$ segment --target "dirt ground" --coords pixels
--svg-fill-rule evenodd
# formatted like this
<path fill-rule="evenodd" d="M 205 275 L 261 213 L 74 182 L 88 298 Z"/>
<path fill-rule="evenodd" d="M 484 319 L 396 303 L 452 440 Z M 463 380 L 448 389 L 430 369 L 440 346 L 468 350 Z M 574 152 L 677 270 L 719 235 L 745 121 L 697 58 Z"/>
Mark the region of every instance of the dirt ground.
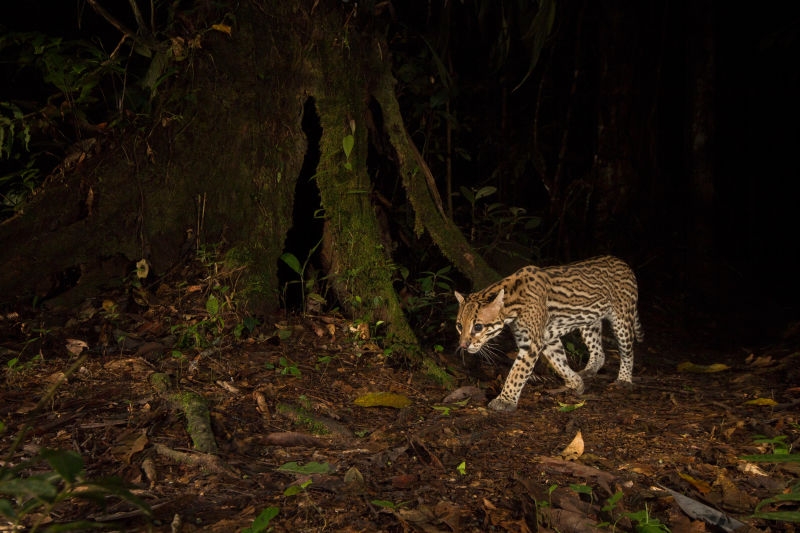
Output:
<path fill-rule="evenodd" d="M 116 531 L 293 531 L 412 532 L 535 531 L 795 531 L 798 512 L 800 465 L 794 455 L 781 462 L 774 454 L 786 454 L 800 443 L 800 353 L 785 341 L 766 346 L 721 349 L 688 346 L 642 301 L 647 342 L 637 345 L 634 389 L 612 387 L 618 363 L 611 343 L 605 367 L 580 399 L 555 390 L 560 384 L 544 365 L 537 367 L 538 380 L 527 384 L 516 413 L 488 412 L 485 404 L 498 392 L 511 361 L 467 361 L 454 351 L 452 324 L 442 325 L 442 349 L 426 355 L 447 373 L 409 364 L 382 352 L 368 330 L 334 315 L 260 317 L 260 325 L 236 331 L 237 317 L 226 314 L 223 296 L 209 307 L 209 283 L 163 283 L 142 291 L 121 287 L 75 306 L 9 311 L 0 319 L 0 342 L 5 381 L 0 390 L 0 462 L 6 470 L 36 456 L 43 448 L 72 450 L 83 456 L 86 480 L 116 476 L 153 511 L 151 519 L 127 500 L 109 496 L 104 507 L 72 495 L 45 515 L 32 513 L 23 523 L 42 518 L 45 525 L 87 519 L 113 523 Z M 189 391 L 207 403 L 216 453 L 197 452 L 179 401 Z M 15 475 L 25 477 L 48 469 L 41 463 Z M 15 442 L 25 426 L 31 430 Z"/>

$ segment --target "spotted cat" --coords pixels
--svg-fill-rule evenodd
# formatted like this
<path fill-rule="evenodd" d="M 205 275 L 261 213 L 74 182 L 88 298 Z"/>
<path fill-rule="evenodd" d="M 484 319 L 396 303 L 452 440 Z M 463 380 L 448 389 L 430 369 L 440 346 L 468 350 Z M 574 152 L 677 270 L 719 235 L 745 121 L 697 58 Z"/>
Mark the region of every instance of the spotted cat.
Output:
<path fill-rule="evenodd" d="M 620 365 L 617 381 L 629 385 L 632 380 L 634 338 L 641 343 L 643 332 L 637 309 L 638 291 L 636 277 L 628 265 L 616 257 L 603 256 L 561 266 L 543 268 L 528 266 L 480 291 L 467 295 L 454 292 L 460 305 L 455 326 L 460 335 L 460 348 L 476 354 L 507 325 L 513 334 L 518 348 L 517 355 L 500 394 L 488 404 L 491 409 L 502 411 L 515 411 L 523 386 L 532 374 L 540 352 L 564 380 L 567 387 L 582 395 L 584 389 L 583 378 L 593 377 L 604 364 L 605 357 L 602 346 L 602 320 L 608 320 L 619 347 Z M 589 360 L 583 371 L 576 373 L 569 366 L 560 337 L 579 329 L 589 352 Z"/>

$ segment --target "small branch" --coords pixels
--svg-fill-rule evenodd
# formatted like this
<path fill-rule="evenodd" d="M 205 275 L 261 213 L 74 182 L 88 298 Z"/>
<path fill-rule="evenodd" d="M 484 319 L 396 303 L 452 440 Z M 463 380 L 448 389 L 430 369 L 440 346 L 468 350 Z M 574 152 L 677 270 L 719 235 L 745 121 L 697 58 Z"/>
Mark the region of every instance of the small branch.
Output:
<path fill-rule="evenodd" d="M 125 36 L 131 39 L 136 43 L 154 52 L 157 48 L 156 43 L 141 38 L 132 30 L 118 20 L 95 0 L 87 0 L 87 3 L 91 6 L 94 11 L 122 33 Z M 135 15 L 137 22 L 141 17 L 141 15 L 136 8 Z"/>

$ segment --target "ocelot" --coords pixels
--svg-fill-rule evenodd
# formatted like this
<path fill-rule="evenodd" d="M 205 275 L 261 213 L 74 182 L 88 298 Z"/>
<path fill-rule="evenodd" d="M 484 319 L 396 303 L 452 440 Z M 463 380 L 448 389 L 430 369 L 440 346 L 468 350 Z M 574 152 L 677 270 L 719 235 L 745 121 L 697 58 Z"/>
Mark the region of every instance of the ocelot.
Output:
<path fill-rule="evenodd" d="M 540 352 L 564 380 L 567 387 L 582 395 L 584 389 L 583 378 L 593 377 L 604 364 L 605 358 L 602 346 L 602 321 L 607 318 L 619 347 L 620 366 L 617 381 L 624 384 L 631 384 L 633 365 L 633 340 L 643 341 L 643 332 L 637 309 L 638 292 L 636 278 L 630 267 L 622 260 L 611 256 L 603 256 L 565 265 L 543 268 L 528 266 L 480 291 L 467 295 L 454 292 L 460 305 L 455 326 L 460 335 L 460 348 L 474 354 L 480 352 L 487 342 L 498 335 L 508 325 L 517 343 L 518 353 L 499 395 L 489 403 L 489 408 L 501 411 L 515 411 L 523 387 L 532 373 Z M 575 330 L 579 330 L 588 349 L 590 359 L 582 372 L 576 373 L 569 366 L 561 337 Z"/>

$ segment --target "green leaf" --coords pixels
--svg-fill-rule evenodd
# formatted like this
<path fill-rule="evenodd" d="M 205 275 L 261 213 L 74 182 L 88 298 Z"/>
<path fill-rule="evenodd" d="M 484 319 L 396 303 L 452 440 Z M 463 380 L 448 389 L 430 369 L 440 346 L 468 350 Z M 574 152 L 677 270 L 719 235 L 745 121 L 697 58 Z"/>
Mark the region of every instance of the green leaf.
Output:
<path fill-rule="evenodd" d="M 46 460 L 55 471 L 66 481 L 73 484 L 83 469 L 83 461 L 80 455 L 72 451 L 66 450 L 56 450 L 42 449 L 41 454 L 42 458 Z"/>
<path fill-rule="evenodd" d="M 800 511 L 773 511 L 771 512 L 757 512 L 752 515 L 754 517 L 769 520 L 800 523 Z"/>
<path fill-rule="evenodd" d="M 353 135 L 348 135 L 343 138 L 342 143 L 343 150 L 348 161 L 354 145 L 355 140 Z"/>
<path fill-rule="evenodd" d="M 800 454 L 793 454 L 778 453 L 774 454 L 750 455 L 739 457 L 743 460 L 755 462 L 765 462 L 784 463 L 788 462 L 795 463 L 800 463 Z"/>
<path fill-rule="evenodd" d="M 456 468 L 457 471 L 462 475 L 466 475 L 466 465 L 465 461 L 462 461 Z"/>
<path fill-rule="evenodd" d="M 559 409 L 560 412 L 570 412 L 575 410 L 585 405 L 585 399 L 575 404 L 569 404 L 558 402 L 560 406 Z"/>
<path fill-rule="evenodd" d="M 0 494 L 12 495 L 22 499 L 27 499 L 31 497 L 51 502 L 55 499 L 58 493 L 57 488 L 43 476 L 32 476 L 28 478 L 16 478 L 3 481 L 0 481 Z"/>
<path fill-rule="evenodd" d="M 303 491 L 303 487 L 300 485 L 295 484 L 288 486 L 284 491 L 283 495 L 286 497 L 293 496 L 298 494 Z"/>
<path fill-rule="evenodd" d="M 301 264 L 297 257 L 290 253 L 285 253 L 280 256 L 280 260 L 281 260 L 287 265 L 296 273 L 302 276 L 302 272 L 303 272 Z"/>
<path fill-rule="evenodd" d="M 243 529 L 241 533 L 262 533 L 266 531 L 272 519 L 273 519 L 278 515 L 280 511 L 278 507 L 271 506 L 263 510 L 253 522 L 253 523 L 250 527 Z"/>
<path fill-rule="evenodd" d="M 0 515 L 4 516 L 12 520 L 16 518 L 16 514 L 14 508 L 9 500 L 4 499 L 0 499 Z"/>
<path fill-rule="evenodd" d="M 395 509 L 397 508 L 397 506 L 394 502 L 386 500 L 371 500 L 370 504 L 371 503 L 376 506 L 384 508 Z"/>
<path fill-rule="evenodd" d="M 296 462 L 289 462 L 282 465 L 278 468 L 278 471 L 283 472 L 301 474 L 315 474 L 313 473 L 326 474 L 332 472 L 332 468 L 329 463 L 310 462 L 304 465 L 300 465 Z"/>
<path fill-rule="evenodd" d="M 474 204 L 475 202 L 475 196 L 471 190 L 470 189 L 463 186 L 460 186 L 460 191 L 462 195 L 470 204 Z"/>
<path fill-rule="evenodd" d="M 493 186 L 486 186 L 479 189 L 475 194 L 475 201 L 476 201 L 482 198 L 487 197 L 493 194 L 497 191 L 497 188 Z"/>
<path fill-rule="evenodd" d="M 219 312 L 220 303 L 217 297 L 212 294 L 208 298 L 206 304 L 206 311 L 212 316 L 217 316 Z"/>
<path fill-rule="evenodd" d="M 592 489 L 590 486 L 583 484 L 570 484 L 569 487 L 575 492 L 579 494 L 583 494 L 592 495 Z"/>

